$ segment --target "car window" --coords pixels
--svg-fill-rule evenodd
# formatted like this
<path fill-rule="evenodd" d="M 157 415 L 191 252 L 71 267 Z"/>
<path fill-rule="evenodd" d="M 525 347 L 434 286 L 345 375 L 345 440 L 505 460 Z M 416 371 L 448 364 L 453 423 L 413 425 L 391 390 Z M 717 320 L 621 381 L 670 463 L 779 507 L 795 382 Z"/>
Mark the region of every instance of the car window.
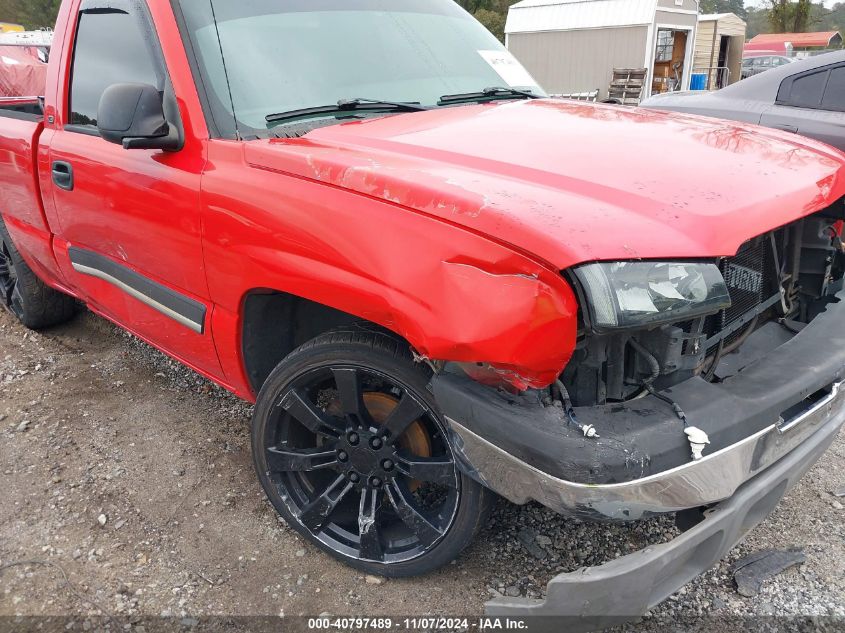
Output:
<path fill-rule="evenodd" d="M 746 59 L 742 61 L 742 67 L 745 68 L 750 68 L 753 64 L 754 60 L 752 59 Z"/>
<path fill-rule="evenodd" d="M 760 57 L 758 66 L 766 68 L 771 67 L 772 63 L 772 58 L 770 57 Z"/>
<path fill-rule="evenodd" d="M 777 100 L 779 104 L 796 107 L 811 108 L 819 108 L 828 76 L 828 69 L 793 78 L 789 78 L 783 81 L 780 87 Z"/>
<path fill-rule="evenodd" d="M 91 11 L 85 11 L 80 14 L 75 42 L 69 104 L 70 114 L 68 122 L 72 125 L 96 128 L 97 111 L 101 97 L 106 88 L 115 83 L 146 83 L 163 90 L 163 74 L 152 48 L 150 37 L 144 33 L 141 20 L 146 18 L 115 9 L 98 9 Z"/>
<path fill-rule="evenodd" d="M 834 111 L 845 111 L 845 67 L 839 67 L 831 70 L 824 92 L 821 104 L 822 109 Z"/>

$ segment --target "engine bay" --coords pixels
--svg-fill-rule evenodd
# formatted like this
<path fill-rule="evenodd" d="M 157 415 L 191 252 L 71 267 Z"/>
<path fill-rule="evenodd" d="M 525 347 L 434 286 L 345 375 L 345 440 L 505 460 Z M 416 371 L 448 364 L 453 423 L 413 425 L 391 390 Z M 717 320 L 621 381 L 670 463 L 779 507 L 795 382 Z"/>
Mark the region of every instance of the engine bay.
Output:
<path fill-rule="evenodd" d="M 574 406 L 588 406 L 629 401 L 652 391 L 665 389 L 696 376 L 711 382 L 717 382 L 733 374 L 791 338 L 820 313 L 842 287 L 845 261 L 842 238 L 845 205 L 841 200 L 827 209 L 751 239 L 742 245 L 735 256 L 716 260 L 730 295 L 730 306 L 713 313 L 675 323 L 647 328 L 604 333 L 591 332 L 582 317 L 579 323 L 578 343 L 572 359 L 559 378 Z"/>

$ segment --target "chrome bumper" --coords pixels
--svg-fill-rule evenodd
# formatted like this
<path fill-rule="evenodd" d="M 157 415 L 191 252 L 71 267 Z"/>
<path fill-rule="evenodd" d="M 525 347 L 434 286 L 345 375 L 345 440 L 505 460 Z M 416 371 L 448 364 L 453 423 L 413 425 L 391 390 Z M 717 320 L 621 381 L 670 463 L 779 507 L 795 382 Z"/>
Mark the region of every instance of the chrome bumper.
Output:
<path fill-rule="evenodd" d="M 527 619 L 530 631 L 556 633 L 564 630 L 571 633 L 599 630 L 618 625 L 643 614 L 720 560 L 744 535 L 767 517 L 778 504 L 783 496 L 823 454 L 836 437 L 845 419 L 839 398 L 835 397 L 812 417 L 814 421 L 824 417 L 828 419 L 798 446 L 769 468 L 744 484 L 727 500 L 706 511 L 703 520 L 668 543 L 650 547 L 599 566 L 558 575 L 549 582 L 546 601 L 517 598 L 499 598 L 487 603 L 486 614 Z M 823 412 L 835 405 L 827 416 Z M 797 437 L 791 435 L 790 444 Z"/>
<path fill-rule="evenodd" d="M 521 504 L 534 500 L 559 513 L 594 514 L 611 519 L 631 520 L 657 513 L 664 513 L 713 504 L 731 497 L 743 484 L 774 464 L 808 439 L 818 430 L 833 420 L 845 421 L 845 390 L 839 381 L 828 386 L 828 393 L 799 414 L 788 420 L 781 419 L 743 440 L 696 461 L 653 475 L 623 483 L 601 485 L 577 483 L 556 478 L 513 456 L 448 417 L 457 451 L 471 474 L 483 484 L 514 503 Z M 678 434 L 683 432 L 679 421 Z"/>

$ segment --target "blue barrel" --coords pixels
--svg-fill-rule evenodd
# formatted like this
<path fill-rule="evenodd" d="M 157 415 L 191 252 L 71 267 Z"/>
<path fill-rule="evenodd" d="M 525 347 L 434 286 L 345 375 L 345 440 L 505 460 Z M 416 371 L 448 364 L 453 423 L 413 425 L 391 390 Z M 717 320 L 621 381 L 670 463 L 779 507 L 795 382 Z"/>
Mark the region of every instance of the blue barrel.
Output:
<path fill-rule="evenodd" d="M 706 90 L 707 73 L 694 73 L 691 75 L 690 88 L 692 90 Z"/>

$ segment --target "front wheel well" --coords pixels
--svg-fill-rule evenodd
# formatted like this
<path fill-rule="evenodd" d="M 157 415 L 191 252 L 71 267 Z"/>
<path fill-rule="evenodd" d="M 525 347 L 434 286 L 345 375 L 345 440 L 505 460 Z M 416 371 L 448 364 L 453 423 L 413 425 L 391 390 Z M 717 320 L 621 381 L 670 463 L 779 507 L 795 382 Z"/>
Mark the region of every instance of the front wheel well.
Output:
<path fill-rule="evenodd" d="M 396 334 L 376 324 L 356 316 L 288 293 L 266 290 L 253 292 L 246 296 L 243 307 L 242 348 L 245 369 L 252 391 L 257 394 L 271 373 L 279 363 L 302 344 L 336 328 L 354 324 L 388 333 L 398 339 L 408 343 Z"/>

